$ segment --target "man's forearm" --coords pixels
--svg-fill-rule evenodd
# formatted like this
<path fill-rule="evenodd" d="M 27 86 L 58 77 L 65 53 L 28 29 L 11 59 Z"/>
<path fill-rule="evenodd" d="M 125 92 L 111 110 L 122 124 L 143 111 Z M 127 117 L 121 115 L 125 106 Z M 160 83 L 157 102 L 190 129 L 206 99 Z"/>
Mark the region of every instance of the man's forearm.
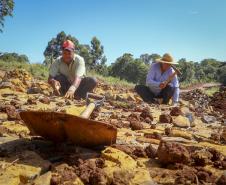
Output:
<path fill-rule="evenodd" d="M 75 77 L 74 82 L 73 80 L 72 84 L 76 89 L 79 87 L 81 81 L 81 77 Z"/>

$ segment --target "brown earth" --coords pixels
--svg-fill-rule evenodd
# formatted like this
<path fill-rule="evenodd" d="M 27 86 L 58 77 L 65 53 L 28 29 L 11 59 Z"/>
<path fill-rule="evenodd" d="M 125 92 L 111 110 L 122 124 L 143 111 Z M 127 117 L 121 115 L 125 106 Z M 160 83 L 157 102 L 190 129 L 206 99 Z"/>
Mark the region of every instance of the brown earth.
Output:
<path fill-rule="evenodd" d="M 183 95 L 178 107 L 173 107 L 166 105 L 147 104 L 131 89 L 115 85 L 111 86 L 100 80 L 95 92 L 106 97 L 105 103 L 91 115 L 91 119 L 102 121 L 116 126 L 118 131 L 116 143 L 111 146 L 92 148 L 85 148 L 77 146 L 69 142 L 65 143 L 53 143 L 38 136 L 32 135 L 19 116 L 19 111 L 24 110 L 57 111 L 75 115 L 79 115 L 85 108 L 86 102 L 82 100 L 66 100 L 62 97 L 55 97 L 51 88 L 46 82 L 33 79 L 31 75 L 23 70 L 15 70 L 2 75 L 0 85 L 0 184 L 8 185 L 31 184 L 55 185 L 62 184 L 93 184 L 109 185 L 128 184 L 132 185 L 159 184 L 225 184 L 226 156 L 226 148 L 225 107 L 222 103 L 225 99 L 225 88 L 211 97 L 206 96 L 201 90 L 195 90 Z M 183 120 L 190 121 L 188 128 L 184 126 Z"/>

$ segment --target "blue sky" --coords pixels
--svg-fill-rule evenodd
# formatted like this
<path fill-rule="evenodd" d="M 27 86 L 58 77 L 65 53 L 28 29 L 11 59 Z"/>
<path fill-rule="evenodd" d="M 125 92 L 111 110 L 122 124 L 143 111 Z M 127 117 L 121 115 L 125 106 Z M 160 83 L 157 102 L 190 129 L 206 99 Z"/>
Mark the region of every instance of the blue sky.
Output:
<path fill-rule="evenodd" d="M 226 62 L 226 0 L 123 0 L 15 0 L 14 18 L 6 18 L 3 33 L 0 33 L 0 52 L 15 52 L 27 55 L 31 62 L 41 62 L 44 60 L 43 53 L 49 40 L 54 37 L 61 31 L 63 31 L 76 37 L 82 44 L 89 44 L 92 37 L 96 36 L 104 46 L 105 52 L 109 64 L 115 61 L 116 58 L 127 52 L 132 53 L 134 57 L 138 57 L 144 53 L 157 53 L 162 55 L 166 52 L 170 52 L 176 60 L 184 57 L 188 60 L 199 61 L 205 58 L 215 58 Z"/>

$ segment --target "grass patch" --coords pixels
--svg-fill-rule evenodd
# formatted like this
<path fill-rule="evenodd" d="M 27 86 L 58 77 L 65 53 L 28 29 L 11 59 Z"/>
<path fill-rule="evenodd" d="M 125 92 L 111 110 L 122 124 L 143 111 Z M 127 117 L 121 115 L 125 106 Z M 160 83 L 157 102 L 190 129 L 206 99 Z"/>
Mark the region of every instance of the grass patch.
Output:
<path fill-rule="evenodd" d="M 33 75 L 34 78 L 42 80 L 47 80 L 49 73 L 49 68 L 41 64 L 36 63 L 38 64 L 20 63 L 15 61 L 7 62 L 0 60 L 0 69 L 5 71 L 9 71 L 15 69 L 24 69 Z M 110 76 L 103 76 L 93 71 L 88 71 L 87 74 L 89 76 L 93 76 L 106 83 L 110 85 L 115 85 L 123 87 L 133 88 L 136 85 L 125 80 L 121 80 L 118 78 L 117 78 Z"/>
<path fill-rule="evenodd" d="M 34 78 L 42 80 L 46 80 L 48 77 L 48 68 L 45 66 L 41 64 L 36 64 L 22 63 L 11 61 L 13 62 L 7 62 L 0 60 L 0 69 L 5 71 L 9 71 L 15 69 L 24 69 L 33 75 Z"/>
<path fill-rule="evenodd" d="M 205 89 L 204 93 L 208 95 L 209 96 L 213 96 L 214 93 L 220 90 L 218 89 L 221 87 L 210 87 L 212 88 Z"/>
<path fill-rule="evenodd" d="M 132 88 L 136 85 L 132 83 L 125 80 L 122 80 L 118 78 L 110 76 L 103 76 L 93 71 L 88 71 L 87 74 L 88 76 L 92 76 L 97 78 L 102 81 L 110 85 L 115 85 L 123 87 Z"/>

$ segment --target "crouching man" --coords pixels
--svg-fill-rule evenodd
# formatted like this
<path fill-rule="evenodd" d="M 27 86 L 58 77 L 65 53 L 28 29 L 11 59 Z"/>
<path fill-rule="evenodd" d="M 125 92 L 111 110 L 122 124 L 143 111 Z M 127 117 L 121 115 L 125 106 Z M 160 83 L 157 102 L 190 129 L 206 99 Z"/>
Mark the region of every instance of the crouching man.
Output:
<path fill-rule="evenodd" d="M 164 54 L 162 58 L 156 60 L 156 63 L 153 63 L 150 68 L 146 79 L 146 86 L 142 85 L 137 85 L 135 88 L 136 92 L 141 96 L 143 100 L 149 103 L 154 103 L 157 98 L 162 99 L 162 103 L 164 104 L 168 104 L 171 98 L 174 105 L 178 105 L 177 104 L 179 100 L 179 82 L 174 70 L 172 67 L 173 64 L 179 64 L 175 62 L 174 63 L 172 56 L 168 53 Z M 169 81 L 167 81 L 171 78 L 173 78 Z"/>
<path fill-rule="evenodd" d="M 71 99 L 75 97 L 76 99 L 85 98 L 87 93 L 88 92 L 92 92 L 95 87 L 96 87 L 97 83 L 96 79 L 92 77 L 85 77 L 85 63 L 83 58 L 75 53 L 75 46 L 73 42 L 69 40 L 65 40 L 62 46 L 62 56 L 56 59 L 56 61 L 50 66 L 48 82 L 53 88 L 56 95 L 62 95 L 66 97 L 64 98 L 68 98 Z"/>

